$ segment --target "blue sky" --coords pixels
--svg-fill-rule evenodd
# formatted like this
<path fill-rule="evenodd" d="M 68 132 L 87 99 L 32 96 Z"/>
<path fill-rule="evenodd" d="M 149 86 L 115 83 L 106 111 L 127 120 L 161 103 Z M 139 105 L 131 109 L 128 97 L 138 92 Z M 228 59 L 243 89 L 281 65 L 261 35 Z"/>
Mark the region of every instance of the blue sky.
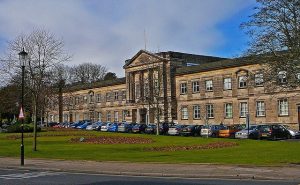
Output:
<path fill-rule="evenodd" d="M 141 49 L 144 49 L 144 31 L 146 32 L 147 50 L 154 52 L 161 51 L 176 51 L 196 54 L 211 55 L 226 57 L 234 57 L 239 55 L 246 49 L 248 37 L 244 33 L 239 27 L 240 23 L 246 20 L 248 16 L 252 14 L 252 10 L 255 5 L 255 0 L 62 0 L 0 0 L 0 56 L 5 52 L 6 46 L 6 42 L 13 39 L 21 33 L 30 33 L 33 28 L 44 28 L 55 34 L 59 38 L 63 38 L 65 45 L 65 49 L 73 56 L 68 65 L 90 62 L 104 65 L 111 71 L 115 72 L 120 77 L 124 76 L 124 71 L 122 67 L 126 59 L 130 58 Z"/>

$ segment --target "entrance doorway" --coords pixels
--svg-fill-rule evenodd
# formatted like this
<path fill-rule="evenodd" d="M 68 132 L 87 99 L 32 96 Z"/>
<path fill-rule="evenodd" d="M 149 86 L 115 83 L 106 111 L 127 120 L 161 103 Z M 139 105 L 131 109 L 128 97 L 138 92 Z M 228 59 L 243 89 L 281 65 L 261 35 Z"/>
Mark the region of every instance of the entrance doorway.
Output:
<path fill-rule="evenodd" d="M 132 109 L 132 122 L 135 123 L 136 123 L 137 119 L 137 109 Z"/>
<path fill-rule="evenodd" d="M 147 110 L 148 109 L 144 108 L 139 110 L 140 114 L 140 122 L 142 123 L 146 123 L 147 115 Z"/>
<path fill-rule="evenodd" d="M 73 115 L 74 114 L 70 113 L 69 118 L 69 122 L 73 122 Z"/>

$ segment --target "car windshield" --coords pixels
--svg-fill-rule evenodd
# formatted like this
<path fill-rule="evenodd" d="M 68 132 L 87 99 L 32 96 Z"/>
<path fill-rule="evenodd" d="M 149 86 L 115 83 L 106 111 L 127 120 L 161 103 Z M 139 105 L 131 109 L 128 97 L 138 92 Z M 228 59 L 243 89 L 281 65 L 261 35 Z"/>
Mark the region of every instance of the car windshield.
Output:
<path fill-rule="evenodd" d="M 255 125 L 250 125 L 249 130 L 253 130 L 258 126 Z M 248 130 L 248 127 L 247 127 L 243 130 Z"/>
<path fill-rule="evenodd" d="M 267 132 L 271 130 L 269 125 L 261 125 L 260 128 L 260 130 Z"/>
<path fill-rule="evenodd" d="M 219 128 L 221 129 L 219 130 L 226 130 L 230 128 L 227 126 L 223 126 Z"/>

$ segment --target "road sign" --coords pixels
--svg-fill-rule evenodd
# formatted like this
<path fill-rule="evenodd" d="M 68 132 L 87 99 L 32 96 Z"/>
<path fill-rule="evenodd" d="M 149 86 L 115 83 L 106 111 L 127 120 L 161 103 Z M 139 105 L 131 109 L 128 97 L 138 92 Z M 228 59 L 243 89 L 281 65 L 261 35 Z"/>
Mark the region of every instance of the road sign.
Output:
<path fill-rule="evenodd" d="M 20 108 L 19 119 L 24 119 L 23 107 L 22 109 L 22 107 Z"/>

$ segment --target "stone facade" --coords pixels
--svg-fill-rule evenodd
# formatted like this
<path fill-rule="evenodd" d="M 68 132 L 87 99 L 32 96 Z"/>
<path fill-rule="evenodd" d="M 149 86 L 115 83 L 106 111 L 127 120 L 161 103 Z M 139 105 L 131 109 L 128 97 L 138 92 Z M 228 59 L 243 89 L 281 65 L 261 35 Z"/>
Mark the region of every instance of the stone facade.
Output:
<path fill-rule="evenodd" d="M 255 79 L 249 79 L 244 82 L 246 83 L 241 82 L 242 77 L 250 74 L 259 74 L 261 67 L 259 64 L 253 64 L 249 65 L 244 65 L 220 69 L 216 69 L 187 74 L 177 74 L 176 79 L 176 98 L 178 106 L 177 111 L 178 119 L 178 123 L 187 124 L 218 124 L 222 123 L 227 125 L 232 124 L 246 124 L 246 118 L 248 115 L 251 123 L 261 124 L 266 123 L 279 123 L 288 124 L 293 127 L 298 129 L 300 104 L 299 90 L 296 90 L 288 92 L 278 92 L 268 93 L 259 83 L 255 84 Z M 187 84 L 187 88 L 186 92 L 181 92 L 181 84 Z M 212 88 L 206 88 L 206 81 L 212 80 Z M 199 83 L 199 92 L 196 87 Z"/>
<path fill-rule="evenodd" d="M 88 87 L 82 88 L 69 89 L 64 94 L 65 103 L 63 112 L 65 121 L 76 121 L 85 119 L 98 120 L 109 122 L 135 122 L 154 123 L 158 120 L 161 122 L 176 122 L 184 124 L 200 124 L 213 123 L 236 124 L 245 122 L 248 115 L 251 123 L 283 123 L 298 127 L 298 110 L 300 110 L 300 99 L 296 90 L 286 93 L 277 92 L 272 94 L 268 93 L 260 83 L 259 72 L 261 67 L 258 63 L 248 62 L 238 62 L 222 58 L 173 52 L 152 53 L 142 50 L 129 60 L 124 61 L 125 77 L 108 83 L 104 82 L 100 82 Z M 48 115 L 49 121 L 58 121 L 58 111 L 55 105 Z M 251 74 L 257 75 L 257 79 L 251 81 L 246 78 Z"/>

